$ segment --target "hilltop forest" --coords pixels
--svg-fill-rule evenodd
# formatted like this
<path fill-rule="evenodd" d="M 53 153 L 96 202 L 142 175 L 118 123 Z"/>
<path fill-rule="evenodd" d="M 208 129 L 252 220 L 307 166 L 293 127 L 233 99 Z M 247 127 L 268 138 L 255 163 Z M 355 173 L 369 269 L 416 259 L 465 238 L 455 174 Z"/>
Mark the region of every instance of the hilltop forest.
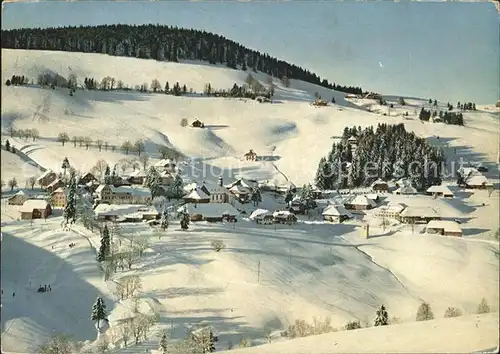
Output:
<path fill-rule="evenodd" d="M 206 61 L 212 64 L 224 64 L 228 67 L 234 69 L 260 71 L 281 79 L 293 79 L 300 80 L 338 91 L 355 94 L 363 94 L 361 87 L 342 86 L 332 83 L 305 69 L 251 49 L 222 36 L 204 31 L 159 25 L 103 25 L 99 26 L 64 27 L 56 28 L 32 28 L 8 30 L 1 30 L 1 42 L 2 48 L 97 53 L 162 61 L 197 60 Z"/>

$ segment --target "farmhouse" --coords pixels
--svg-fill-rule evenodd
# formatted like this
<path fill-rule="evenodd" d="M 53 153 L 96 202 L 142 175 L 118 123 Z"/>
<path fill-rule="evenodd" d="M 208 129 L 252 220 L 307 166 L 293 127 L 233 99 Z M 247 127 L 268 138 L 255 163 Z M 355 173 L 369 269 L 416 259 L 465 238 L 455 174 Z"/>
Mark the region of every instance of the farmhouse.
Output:
<path fill-rule="evenodd" d="M 275 221 L 274 220 L 273 214 L 269 211 L 265 209 L 257 209 L 248 217 L 252 220 L 256 221 L 257 224 L 271 224 Z"/>
<path fill-rule="evenodd" d="M 466 188 L 473 189 L 485 189 L 492 188 L 493 184 L 490 182 L 488 180 L 485 176 L 481 174 L 482 175 L 476 175 L 468 177 L 465 181 L 465 184 Z"/>
<path fill-rule="evenodd" d="M 450 189 L 445 185 L 436 185 L 429 187 L 426 191 L 428 195 L 439 196 L 452 198 L 454 195 Z"/>
<path fill-rule="evenodd" d="M 409 185 L 403 185 L 393 192 L 393 193 L 397 195 L 414 195 L 418 194 L 418 192 L 413 186 Z"/>
<path fill-rule="evenodd" d="M 204 123 L 203 123 L 197 119 L 196 120 L 192 122 L 191 126 L 194 127 L 200 128 L 204 128 Z"/>
<path fill-rule="evenodd" d="M 209 203 L 210 201 L 210 196 L 204 192 L 202 188 L 198 187 L 194 189 L 187 195 L 183 198 L 186 203 Z"/>
<path fill-rule="evenodd" d="M 66 187 L 61 187 L 51 193 L 51 204 L 53 208 L 63 208 L 66 206 L 67 200 L 67 195 L 68 191 L 67 191 Z"/>
<path fill-rule="evenodd" d="M 225 186 L 225 187 L 229 189 L 237 185 L 247 189 L 249 191 L 258 186 L 258 183 L 254 181 L 249 180 L 244 178 L 240 178 L 230 184 Z"/>
<path fill-rule="evenodd" d="M 374 210 L 374 215 L 377 217 L 382 218 L 386 217 L 387 218 L 392 218 L 397 219 L 400 215 L 402 211 L 406 208 L 406 205 L 399 203 L 392 203 L 392 202 L 387 205 L 382 206 Z"/>
<path fill-rule="evenodd" d="M 251 149 L 250 148 L 249 152 L 247 152 L 244 156 L 246 160 L 255 161 L 257 157 L 257 154 Z"/>
<path fill-rule="evenodd" d="M 98 221 L 104 221 L 129 222 L 135 222 L 146 221 L 160 218 L 160 214 L 154 207 L 150 207 L 143 205 L 131 205 L 127 204 L 117 205 L 99 204 L 94 210 L 95 215 Z"/>
<path fill-rule="evenodd" d="M 459 237 L 464 236 L 460 226 L 457 222 L 453 221 L 436 220 L 432 220 L 427 224 L 426 229 L 427 233 L 444 235 L 445 236 L 454 236 Z"/>
<path fill-rule="evenodd" d="M 144 170 L 136 170 L 131 173 L 130 174 L 127 180 L 132 184 L 139 185 L 143 185 L 147 174 Z"/>
<path fill-rule="evenodd" d="M 294 196 L 290 204 L 290 206 L 289 211 L 290 211 L 295 214 L 305 214 L 305 206 L 298 195 Z"/>
<path fill-rule="evenodd" d="M 65 185 L 65 183 L 60 179 L 58 178 L 55 180 L 46 187 L 47 191 L 50 193 L 51 193 L 61 187 L 64 187 Z"/>
<path fill-rule="evenodd" d="M 149 190 L 145 188 L 138 188 L 123 186 L 119 187 L 115 187 L 111 185 L 100 185 L 96 190 L 95 194 L 97 199 L 100 203 L 113 204 L 148 204 L 151 200 L 151 194 Z"/>
<path fill-rule="evenodd" d="M 51 170 L 47 170 L 47 171 L 43 173 L 40 177 L 37 178 L 37 183 L 43 188 L 45 188 L 50 184 L 57 179 L 57 174 Z"/>
<path fill-rule="evenodd" d="M 169 159 L 163 159 L 159 161 L 154 165 L 155 168 L 160 169 L 164 171 L 171 172 L 175 172 L 176 168 L 176 163 L 173 161 Z"/>
<path fill-rule="evenodd" d="M 347 209 L 354 210 L 369 210 L 375 207 L 376 207 L 376 202 L 364 195 L 358 195 L 353 199 L 344 203 L 344 204 Z"/>
<path fill-rule="evenodd" d="M 92 173 L 88 172 L 84 174 L 79 178 L 78 183 L 80 185 L 86 185 L 91 182 L 98 182 L 97 178 L 92 174 Z"/>
<path fill-rule="evenodd" d="M 214 222 L 221 221 L 225 219 L 230 220 L 234 220 L 239 213 L 233 206 L 227 203 L 215 203 L 197 204 L 189 203 L 180 207 L 177 211 L 182 213 L 185 209 L 190 216 L 191 221 L 205 221 Z"/>
<path fill-rule="evenodd" d="M 240 185 L 235 185 L 229 189 L 229 193 L 230 192 L 241 201 L 246 201 L 248 200 L 250 196 L 250 192 L 249 189 L 244 187 Z"/>
<path fill-rule="evenodd" d="M 297 222 L 297 217 L 292 213 L 288 211 L 277 211 L 273 213 L 274 221 L 275 223 L 288 224 L 293 224 Z"/>
<path fill-rule="evenodd" d="M 409 206 L 404 209 L 401 213 L 399 218 L 401 222 L 410 224 L 421 223 L 427 223 L 432 220 L 440 220 L 441 218 L 435 209 L 428 207 L 415 207 Z"/>
<path fill-rule="evenodd" d="M 207 188 L 209 193 L 211 203 L 228 203 L 229 201 L 229 191 L 225 188 L 221 186 L 212 186 L 214 187 L 209 187 Z"/>
<path fill-rule="evenodd" d="M 26 200 L 28 200 L 28 196 L 24 191 L 20 190 L 14 195 L 8 198 L 8 205 L 23 205 Z"/>
<path fill-rule="evenodd" d="M 52 209 L 50 204 L 46 201 L 42 199 L 27 199 L 23 204 L 20 210 L 21 214 L 21 219 L 26 220 L 35 219 L 46 218 L 52 214 Z"/>
<path fill-rule="evenodd" d="M 375 192 L 387 192 L 389 189 L 387 182 L 384 181 L 380 179 L 377 179 L 376 181 L 371 184 L 371 189 Z"/>
<path fill-rule="evenodd" d="M 348 211 L 347 211 L 343 205 L 328 205 L 324 210 L 322 214 L 323 217 L 325 221 L 329 221 L 334 222 L 341 223 L 346 220 L 349 219 L 353 218 L 353 215 Z"/>

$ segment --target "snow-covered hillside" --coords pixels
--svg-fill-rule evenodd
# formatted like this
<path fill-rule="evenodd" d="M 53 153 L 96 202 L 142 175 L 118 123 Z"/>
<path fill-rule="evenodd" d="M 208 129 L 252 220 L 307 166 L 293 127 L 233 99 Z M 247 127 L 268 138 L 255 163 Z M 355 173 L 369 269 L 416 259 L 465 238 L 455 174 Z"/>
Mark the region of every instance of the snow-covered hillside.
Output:
<path fill-rule="evenodd" d="M 143 282 L 141 296 L 157 306 L 161 319 L 146 342 L 115 352 L 134 353 L 157 348 L 158 334 L 167 329 L 174 340 L 182 338 L 193 325 L 212 325 L 219 333 L 218 351 L 249 337 L 253 344 L 264 344 L 267 331 L 282 330 L 297 319 L 330 318 L 337 329 L 350 320 L 371 321 L 378 306 L 386 304 L 391 315 L 412 323 L 421 300 L 431 303 L 436 317 L 441 317 L 448 306 L 456 306 L 471 315 L 483 296 L 498 311 L 498 242 L 491 240 L 498 226 L 499 194 L 497 189 L 489 196 L 486 191 L 460 192 L 451 202 L 426 196 L 387 196 L 386 200 L 439 209 L 446 217 L 461 219 L 464 238 L 446 238 L 421 234 L 419 228 L 390 227 L 384 231 L 372 222 L 372 240 L 360 238 L 360 221 L 337 225 L 304 219 L 296 225 L 260 226 L 240 215 L 236 224 L 192 224 L 188 232 L 180 231 L 176 220 L 161 239 L 144 223 L 123 226 L 123 237 L 133 238 L 139 235 L 149 238 L 150 248 L 135 269 L 122 274 L 138 274 Z M 86 173 L 102 158 L 111 166 L 128 156 L 119 148 L 122 142 L 143 139 L 152 163 L 159 159 L 158 147 L 167 146 L 183 154 L 182 176 L 196 181 L 217 180 L 220 174 L 228 184 L 236 175 L 282 185 L 312 183 L 320 157 L 327 154 L 334 140 L 348 126 L 368 126 L 380 123 L 404 123 L 407 129 L 442 146 L 450 157 L 479 160 L 489 167 L 488 178 L 498 184 L 497 156 L 499 120 L 490 106 L 464 114 L 465 127 L 421 122 L 415 114 L 428 101 L 406 97 L 407 107 L 398 106 L 398 97 L 385 97 L 395 105 L 391 112 L 373 100 L 345 99 L 344 94 L 295 80 L 287 88 L 277 79 L 273 104 L 240 99 L 205 97 L 195 94 L 176 97 L 159 93 L 141 93 L 133 91 L 78 91 L 71 97 L 66 89 L 45 89 L 34 85 L 2 87 L 2 145 L 6 138 L 21 151 L 22 158 L 2 150 L 2 180 L 14 177 L 24 186 L 24 179 L 47 167 L 59 171 L 65 156 L 75 168 Z M 89 318 L 91 306 L 98 293 L 105 297 L 111 311 L 111 329 L 127 312 L 127 306 L 114 299 L 95 262 L 95 252 L 83 236 L 60 228 L 62 218 L 56 215 L 48 221 L 19 221 L 19 210 L 2 202 L 2 212 L 2 287 L 3 291 L 2 346 L 4 351 L 32 351 L 53 332 L 73 334 L 77 340 L 95 340 L 95 331 Z M 155 79 L 183 84 L 200 93 L 208 82 L 215 88 L 228 88 L 245 83 L 246 72 L 196 63 L 168 63 L 95 54 L 9 50 L 2 50 L 2 76 L 25 75 L 36 80 L 37 75 L 49 71 L 66 77 L 72 72 L 80 78 L 112 76 L 133 87 Z M 71 136 L 86 136 L 116 146 L 117 150 L 61 144 L 56 137 L 64 132 Z M 40 135 L 35 141 L 7 136 L 10 129 L 37 129 Z M 269 192 L 259 207 L 275 210 L 285 204 Z M 327 100 L 335 96 L 336 104 L 317 108 L 310 105 L 316 91 Z M 52 294 L 32 294 L 29 283 L 34 287 L 46 282 L 54 284 Z M 205 129 L 180 126 L 181 119 L 204 121 Z M 264 160 L 246 161 L 243 155 L 252 148 Z M 216 253 L 210 245 L 213 240 L 222 240 L 227 248 Z M 81 228 L 95 245 L 99 243 L 99 236 Z M 252 74 L 266 86 L 269 79 L 262 72 Z M 362 330 L 348 333 L 366 343 Z M 367 213 L 362 222 L 371 223 L 371 213 Z M 76 242 L 78 247 L 69 250 L 66 244 Z M 358 351 L 343 347 L 340 351 Z"/>

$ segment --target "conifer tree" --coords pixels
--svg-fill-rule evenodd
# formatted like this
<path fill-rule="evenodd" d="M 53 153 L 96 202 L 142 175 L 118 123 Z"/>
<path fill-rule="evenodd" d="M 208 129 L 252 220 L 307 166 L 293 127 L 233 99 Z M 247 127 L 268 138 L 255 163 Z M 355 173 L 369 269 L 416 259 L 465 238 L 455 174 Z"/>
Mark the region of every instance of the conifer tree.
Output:
<path fill-rule="evenodd" d="M 107 184 L 112 184 L 109 165 L 107 165 L 105 170 L 104 177 L 104 183 Z"/>
<path fill-rule="evenodd" d="M 8 139 L 7 139 L 5 143 L 5 147 L 6 151 L 9 151 L 10 153 L 10 143 Z"/>
<path fill-rule="evenodd" d="M 109 256 L 111 248 L 111 244 L 109 230 L 107 226 L 108 225 L 105 225 L 101 236 L 101 242 L 99 250 L 97 257 L 98 262 L 103 262 Z"/>
<path fill-rule="evenodd" d="M 145 179 L 144 184 L 146 186 L 150 189 L 152 197 L 153 198 L 157 196 L 160 190 L 161 184 L 161 177 L 154 167 L 152 166 L 151 166 L 148 171 Z"/>
<path fill-rule="evenodd" d="M 169 225 L 168 212 L 168 211 L 167 207 L 164 207 L 163 212 L 161 217 L 160 226 L 164 231 L 166 231 Z"/>
<path fill-rule="evenodd" d="M 62 163 L 61 169 L 62 168 L 64 172 L 64 177 L 66 174 L 66 170 L 70 168 L 70 164 L 68 159 L 69 158 L 65 157 Z"/>
<path fill-rule="evenodd" d="M 417 312 L 416 319 L 416 321 L 422 321 L 435 319 L 431 308 L 429 304 L 425 302 L 423 302 L 420 306 Z"/>
<path fill-rule="evenodd" d="M 172 185 L 172 191 L 175 197 L 178 198 L 182 197 L 183 189 L 183 182 L 182 177 L 178 174 L 176 174 Z"/>
<path fill-rule="evenodd" d="M 161 353 L 162 354 L 167 354 L 168 352 L 168 339 L 167 334 L 165 331 L 162 335 L 162 336 L 159 343 L 159 350 Z"/>
<path fill-rule="evenodd" d="M 189 230 L 190 216 L 186 209 L 184 208 L 181 214 L 181 218 L 180 223 L 182 231 L 183 230 Z"/>
<path fill-rule="evenodd" d="M 376 315 L 376 317 L 374 321 L 374 326 L 381 326 L 388 325 L 389 320 L 388 319 L 388 313 L 386 310 L 384 305 L 383 305 L 377 310 Z"/>
<path fill-rule="evenodd" d="M 71 221 L 72 225 L 76 220 L 76 181 L 75 172 L 71 170 L 70 178 L 68 196 L 66 205 L 64 209 L 63 214 L 66 224 Z"/>
<path fill-rule="evenodd" d="M 107 318 L 106 307 L 104 300 L 100 297 L 98 297 L 92 308 L 91 320 L 97 323 L 99 329 L 99 323 L 101 320 L 105 320 Z"/>
<path fill-rule="evenodd" d="M 164 90 L 165 94 L 169 94 L 170 92 L 169 82 L 167 81 L 165 85 L 165 89 Z"/>
<path fill-rule="evenodd" d="M 260 190 L 258 187 L 254 187 L 252 191 L 251 198 L 251 199 L 253 202 L 254 206 L 257 206 L 261 201 L 262 203 L 262 199 L 261 195 Z"/>

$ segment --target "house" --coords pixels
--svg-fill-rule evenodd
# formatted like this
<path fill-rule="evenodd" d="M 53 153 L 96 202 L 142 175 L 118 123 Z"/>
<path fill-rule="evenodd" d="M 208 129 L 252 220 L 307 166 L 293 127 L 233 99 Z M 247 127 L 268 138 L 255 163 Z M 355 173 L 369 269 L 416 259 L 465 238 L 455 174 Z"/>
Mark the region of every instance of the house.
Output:
<path fill-rule="evenodd" d="M 51 193 L 51 204 L 53 208 L 63 208 L 66 206 L 67 200 L 67 195 L 68 191 L 65 187 L 61 187 Z"/>
<path fill-rule="evenodd" d="M 210 198 L 210 202 L 213 203 L 228 203 L 230 195 L 229 196 L 229 191 L 225 188 L 221 186 L 215 186 L 211 187 L 208 187 L 208 190 Z"/>
<path fill-rule="evenodd" d="M 97 178 L 92 174 L 92 173 L 88 172 L 84 174 L 79 178 L 78 183 L 80 185 L 86 185 L 91 182 L 98 182 Z"/>
<path fill-rule="evenodd" d="M 464 183 L 465 183 L 466 188 L 473 189 L 485 189 L 492 188 L 493 184 L 490 182 L 488 180 L 485 176 L 481 174 L 482 175 L 474 175 L 467 178 Z"/>
<path fill-rule="evenodd" d="M 159 161 L 154 165 L 155 168 L 160 169 L 164 171 L 170 172 L 172 173 L 176 171 L 176 163 L 173 161 L 169 159 L 163 159 Z"/>
<path fill-rule="evenodd" d="M 247 189 L 249 191 L 250 191 L 254 188 L 258 187 L 258 183 L 256 181 L 250 180 L 244 178 L 240 178 L 230 184 L 225 186 L 228 190 L 229 189 L 237 185 Z"/>
<path fill-rule="evenodd" d="M 193 190 L 186 196 L 183 198 L 186 203 L 210 203 L 210 196 L 203 191 L 202 188 L 198 187 Z"/>
<path fill-rule="evenodd" d="M 21 190 L 14 195 L 8 198 L 8 205 L 23 205 L 25 201 L 29 199 L 28 194 Z"/>
<path fill-rule="evenodd" d="M 343 205 L 328 205 L 323 211 L 322 215 L 325 221 L 335 222 L 337 223 L 341 223 L 345 220 L 353 218 L 353 215 L 348 211 L 347 211 Z"/>
<path fill-rule="evenodd" d="M 149 207 L 144 205 L 134 205 L 126 204 L 116 205 L 100 204 L 94 208 L 94 213 L 97 220 L 102 221 L 131 222 L 136 222 L 154 220 L 158 220 L 160 217 L 160 212 L 153 207 Z"/>
<path fill-rule="evenodd" d="M 403 185 L 393 192 L 393 193 L 397 195 L 414 195 L 418 194 L 417 190 L 412 186 L 410 185 Z"/>
<path fill-rule="evenodd" d="M 42 188 L 46 188 L 46 187 L 57 179 L 57 174 L 51 170 L 47 170 L 47 171 L 37 178 L 37 182 Z"/>
<path fill-rule="evenodd" d="M 177 210 L 179 213 L 185 210 L 190 216 L 190 221 L 207 221 L 212 222 L 223 221 L 224 219 L 231 220 L 235 220 L 235 217 L 240 214 L 233 206 L 227 203 L 215 203 L 197 204 L 189 203 L 182 206 Z"/>
<path fill-rule="evenodd" d="M 375 192 L 388 192 L 389 188 L 388 183 L 380 179 L 377 179 L 376 181 L 371 184 L 371 189 Z"/>
<path fill-rule="evenodd" d="M 376 207 L 376 202 L 364 195 L 358 195 L 353 199 L 344 203 L 346 209 L 353 210 L 369 210 L 375 207 Z"/>
<path fill-rule="evenodd" d="M 129 176 L 127 180 L 129 182 L 132 184 L 137 185 L 143 185 L 146 177 L 147 175 L 146 171 L 142 170 L 134 170 Z"/>
<path fill-rule="evenodd" d="M 244 156 L 246 160 L 255 161 L 257 157 L 257 154 L 251 149 L 250 148 L 249 152 L 247 152 Z"/>
<path fill-rule="evenodd" d="M 162 171 L 160 172 L 161 184 L 165 186 L 169 186 L 173 184 L 174 178 L 170 172 L 168 171 Z"/>
<path fill-rule="evenodd" d="M 404 223 L 410 224 L 421 223 L 427 223 L 432 220 L 440 220 L 441 218 L 435 209 L 428 207 L 415 207 L 409 206 L 403 210 L 399 216 L 399 220 Z"/>
<path fill-rule="evenodd" d="M 204 128 L 204 123 L 203 123 L 197 119 L 196 120 L 192 122 L 191 126 L 194 127 L 200 128 Z"/>
<path fill-rule="evenodd" d="M 376 217 L 383 218 L 389 218 L 398 219 L 403 210 L 406 208 L 406 205 L 401 203 L 396 203 L 392 202 L 387 205 L 382 206 L 374 210 L 374 214 Z"/>
<path fill-rule="evenodd" d="M 46 187 L 47 191 L 50 193 L 51 193 L 61 187 L 64 187 L 65 185 L 65 183 L 60 179 L 58 178 L 55 180 Z"/>
<path fill-rule="evenodd" d="M 451 236 L 462 237 L 463 233 L 461 229 L 460 224 L 454 221 L 440 220 L 432 220 L 427 224 L 426 228 L 426 232 L 432 234 L 439 234 L 445 236 Z"/>
<path fill-rule="evenodd" d="M 115 187 L 111 185 L 100 185 L 95 192 L 97 200 L 101 203 L 110 204 L 148 204 L 151 200 L 151 192 L 146 188 L 129 187 L 127 186 Z"/>
<path fill-rule="evenodd" d="M 246 188 L 240 185 L 235 185 L 229 189 L 230 194 L 231 193 L 241 201 L 243 201 L 244 202 L 249 200 L 251 193 L 248 188 Z"/>
<path fill-rule="evenodd" d="M 439 196 L 451 198 L 454 196 L 453 192 L 445 185 L 436 185 L 429 187 L 426 191 L 427 195 Z"/>
<path fill-rule="evenodd" d="M 21 215 L 21 219 L 24 220 L 46 218 L 52 214 L 52 209 L 50 204 L 46 200 L 40 199 L 27 199 L 23 204 L 20 209 Z"/>
<path fill-rule="evenodd" d="M 315 185 L 313 185 L 312 188 L 312 195 L 313 199 L 321 199 L 323 196 L 323 194 L 321 190 Z"/>
<path fill-rule="evenodd" d="M 294 214 L 289 211 L 277 211 L 273 213 L 274 222 L 276 223 L 287 224 L 291 225 L 297 222 L 297 218 Z"/>
<path fill-rule="evenodd" d="M 256 209 L 249 217 L 249 219 L 256 221 L 257 224 L 262 224 L 266 225 L 269 224 L 273 224 L 274 220 L 274 218 L 273 214 L 269 211 L 265 209 Z"/>

